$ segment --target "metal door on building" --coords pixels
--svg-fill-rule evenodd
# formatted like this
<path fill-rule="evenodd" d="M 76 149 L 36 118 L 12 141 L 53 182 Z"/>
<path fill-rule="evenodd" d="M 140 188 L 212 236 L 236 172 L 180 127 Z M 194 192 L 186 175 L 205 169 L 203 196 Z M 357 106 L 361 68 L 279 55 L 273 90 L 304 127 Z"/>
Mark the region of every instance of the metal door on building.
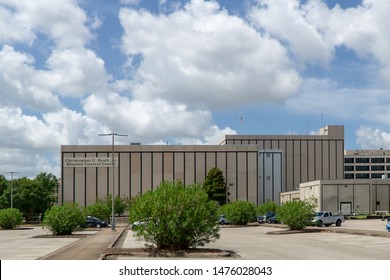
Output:
<path fill-rule="evenodd" d="M 267 149 L 267 150 L 259 150 L 258 166 L 259 170 L 258 171 L 259 176 L 258 185 L 258 203 L 261 204 L 268 201 L 273 201 L 278 204 L 280 203 L 280 193 L 282 190 L 283 175 L 282 168 L 283 155 L 282 150 Z"/>
<path fill-rule="evenodd" d="M 352 215 L 352 203 L 350 202 L 340 202 L 340 214 L 343 215 Z"/>

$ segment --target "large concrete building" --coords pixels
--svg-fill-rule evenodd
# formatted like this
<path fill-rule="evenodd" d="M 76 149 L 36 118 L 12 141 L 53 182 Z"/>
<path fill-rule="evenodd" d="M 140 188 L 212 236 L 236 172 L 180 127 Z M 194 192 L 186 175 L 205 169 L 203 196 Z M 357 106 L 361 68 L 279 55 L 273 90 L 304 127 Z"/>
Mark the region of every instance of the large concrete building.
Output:
<path fill-rule="evenodd" d="M 336 212 L 340 212 L 344 215 L 351 215 L 355 213 L 362 214 L 377 213 L 388 214 L 390 207 L 390 179 L 344 179 L 342 180 L 321 180 L 303 183 L 298 190 L 281 193 L 281 202 L 290 201 L 294 199 L 304 200 L 314 198 L 317 203 L 317 210 L 323 210 Z"/>
<path fill-rule="evenodd" d="M 378 149 L 380 150 L 349 150 L 345 151 L 345 166 L 344 164 L 345 179 L 369 179 L 390 178 L 390 151 L 388 150 Z"/>
<path fill-rule="evenodd" d="M 327 126 L 320 129 L 319 135 L 227 135 L 219 145 L 166 145 L 162 146 L 148 145 L 115 145 L 114 164 L 112 164 L 112 146 L 69 145 L 61 146 L 61 187 L 59 193 L 59 203 L 70 202 L 77 202 L 84 206 L 95 202 L 97 198 L 101 198 L 111 193 L 114 184 L 114 195 L 130 197 L 156 188 L 164 180 L 181 180 L 184 184 L 203 183 L 208 171 L 215 166 L 223 171 L 230 192 L 229 201 L 246 200 L 259 204 L 269 201 L 279 202 L 281 192 L 291 191 L 298 189 L 300 183 L 324 179 L 336 180 L 344 178 L 344 126 Z"/>

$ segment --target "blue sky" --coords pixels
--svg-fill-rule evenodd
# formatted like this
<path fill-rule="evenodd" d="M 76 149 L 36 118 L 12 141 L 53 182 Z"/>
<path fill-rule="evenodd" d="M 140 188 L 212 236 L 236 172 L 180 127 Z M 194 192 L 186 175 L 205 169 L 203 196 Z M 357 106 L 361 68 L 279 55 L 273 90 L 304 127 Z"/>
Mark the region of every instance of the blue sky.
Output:
<path fill-rule="evenodd" d="M 43 171 L 60 175 L 60 146 L 70 144 L 110 144 L 110 139 L 97 135 L 113 131 L 130 136 L 117 139 L 118 145 L 133 142 L 152 144 L 215 144 L 227 134 L 316 134 L 322 125 L 341 124 L 345 126 L 345 149 L 390 149 L 390 112 L 388 108 L 390 83 L 390 26 L 386 23 L 390 9 L 390 2 L 386 0 L 345 1 L 305 0 L 230 0 L 208 1 L 201 0 L 173 1 L 120 0 L 116 1 L 94 0 L 0 0 L 0 173 L 16 171 L 22 176 L 33 176 Z"/>

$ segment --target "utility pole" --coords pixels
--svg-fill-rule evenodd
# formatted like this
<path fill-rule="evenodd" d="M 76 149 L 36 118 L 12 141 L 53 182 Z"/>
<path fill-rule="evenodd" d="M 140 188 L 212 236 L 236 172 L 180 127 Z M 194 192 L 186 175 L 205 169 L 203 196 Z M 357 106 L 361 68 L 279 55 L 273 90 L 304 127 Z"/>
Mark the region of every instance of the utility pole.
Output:
<path fill-rule="evenodd" d="M 11 199 L 10 197 L 11 203 L 11 208 L 13 208 L 13 176 L 15 173 L 19 173 L 21 172 L 10 171 L 12 172 L 7 172 L 3 174 L 11 174 Z"/>
<path fill-rule="evenodd" d="M 97 135 L 100 136 L 112 136 L 112 160 L 111 164 L 112 168 L 112 207 L 111 227 L 112 231 L 115 231 L 116 227 L 115 226 L 115 216 L 114 205 L 115 187 L 115 180 L 114 175 L 115 177 L 114 166 L 115 166 L 114 161 L 114 146 L 115 136 L 123 136 L 127 137 L 129 135 L 115 133 L 111 132 L 113 133 L 101 134 Z"/>

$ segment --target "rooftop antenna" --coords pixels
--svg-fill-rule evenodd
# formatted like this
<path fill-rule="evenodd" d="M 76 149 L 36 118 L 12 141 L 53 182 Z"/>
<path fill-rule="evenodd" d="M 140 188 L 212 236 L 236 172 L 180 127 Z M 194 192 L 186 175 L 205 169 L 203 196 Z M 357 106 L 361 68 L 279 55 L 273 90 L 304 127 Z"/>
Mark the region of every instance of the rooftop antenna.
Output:
<path fill-rule="evenodd" d="M 323 122 L 323 118 L 324 114 L 322 112 L 321 114 L 321 127 L 325 126 L 324 125 Z"/>

